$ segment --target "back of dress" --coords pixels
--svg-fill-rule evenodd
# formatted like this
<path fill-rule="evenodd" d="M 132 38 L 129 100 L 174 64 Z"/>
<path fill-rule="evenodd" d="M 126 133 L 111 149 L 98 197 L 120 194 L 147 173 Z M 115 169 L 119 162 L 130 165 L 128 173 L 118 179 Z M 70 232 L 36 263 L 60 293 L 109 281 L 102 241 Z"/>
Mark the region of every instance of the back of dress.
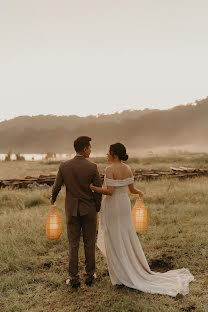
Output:
<path fill-rule="evenodd" d="M 120 234 L 124 231 L 132 230 L 132 224 L 133 220 L 131 214 L 131 203 L 128 194 L 128 185 L 134 183 L 134 178 L 128 178 L 121 180 L 115 180 L 104 177 L 104 181 L 106 186 L 110 186 L 114 187 L 114 191 L 112 196 L 104 196 L 102 203 L 101 208 L 99 219 L 99 227 L 98 232 L 97 245 L 104 255 L 106 254 L 104 237 L 113 236 L 113 241 L 116 241 L 116 245 L 120 240 Z"/>
<path fill-rule="evenodd" d="M 113 285 L 118 284 L 123 284 L 131 288 L 134 288 L 144 292 L 155 294 L 167 294 L 174 297 L 179 293 L 186 295 L 189 291 L 189 284 L 194 278 L 188 269 L 184 268 L 170 271 L 163 273 L 151 271 L 145 256 L 134 226 L 131 210 L 131 205 L 128 193 L 127 186 L 133 183 L 134 178 L 129 178 L 122 180 L 116 180 L 105 178 L 106 186 L 114 186 L 114 192 L 112 196 L 105 196 L 101 207 L 97 242 L 97 246 L 106 257 L 110 278 Z"/>

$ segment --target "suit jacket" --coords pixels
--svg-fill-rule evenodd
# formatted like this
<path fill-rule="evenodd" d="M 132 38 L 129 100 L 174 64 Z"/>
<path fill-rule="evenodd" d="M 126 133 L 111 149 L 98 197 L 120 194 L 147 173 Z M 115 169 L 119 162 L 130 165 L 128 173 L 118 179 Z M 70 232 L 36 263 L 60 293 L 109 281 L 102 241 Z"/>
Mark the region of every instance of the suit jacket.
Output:
<path fill-rule="evenodd" d="M 103 186 L 98 172 L 97 165 L 89 161 L 82 156 L 75 156 L 73 159 L 63 162 L 60 165 L 52 191 L 52 199 L 54 203 L 62 185 L 65 184 L 66 188 L 65 206 L 66 218 L 66 222 L 69 222 L 72 216 L 77 216 L 78 209 L 81 216 L 85 215 L 94 210 L 95 212 L 100 210 L 102 195 L 91 191 L 89 186 L 92 182 L 96 186 Z"/>

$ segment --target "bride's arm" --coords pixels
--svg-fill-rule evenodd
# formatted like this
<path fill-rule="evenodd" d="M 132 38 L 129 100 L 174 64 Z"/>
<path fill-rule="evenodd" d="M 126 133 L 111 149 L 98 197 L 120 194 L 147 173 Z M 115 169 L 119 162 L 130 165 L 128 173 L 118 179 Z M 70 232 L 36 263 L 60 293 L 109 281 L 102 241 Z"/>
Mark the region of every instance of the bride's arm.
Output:
<path fill-rule="evenodd" d="M 104 195 L 111 195 L 109 196 L 113 195 L 114 189 L 115 188 L 111 186 L 103 187 L 99 187 L 95 186 L 92 184 L 90 184 L 90 189 L 98 193 L 100 193 Z M 113 175 L 110 167 L 106 168 L 105 172 L 106 174 L 106 178 L 113 179 Z"/>
<path fill-rule="evenodd" d="M 134 187 L 134 184 L 129 184 L 131 185 L 128 185 L 129 190 L 131 194 L 138 194 L 140 198 L 141 197 L 142 198 L 143 197 L 143 193 L 139 190 Z"/>
<path fill-rule="evenodd" d="M 128 187 L 131 194 L 138 194 L 140 198 L 141 197 L 142 199 L 143 195 L 143 192 L 142 192 L 134 187 L 134 184 L 129 184 Z M 129 166 L 129 168 L 131 177 L 133 177 L 133 174 L 130 168 Z"/>

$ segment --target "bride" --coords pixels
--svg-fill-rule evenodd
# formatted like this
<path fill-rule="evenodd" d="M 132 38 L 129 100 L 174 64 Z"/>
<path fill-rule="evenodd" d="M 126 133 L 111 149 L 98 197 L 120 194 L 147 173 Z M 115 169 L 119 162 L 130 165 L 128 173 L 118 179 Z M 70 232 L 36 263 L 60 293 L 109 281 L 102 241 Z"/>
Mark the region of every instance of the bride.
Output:
<path fill-rule="evenodd" d="M 145 256 L 134 226 L 131 210 L 131 205 L 128 193 L 128 189 L 133 194 L 137 194 L 141 197 L 144 196 L 142 192 L 134 188 L 134 178 L 131 169 L 121 161 L 126 161 L 128 157 L 125 146 L 121 143 L 111 144 L 108 155 L 108 161 L 113 164 L 106 168 L 106 174 L 104 179 L 105 187 L 98 187 L 90 185 L 91 190 L 105 195 L 102 202 L 98 232 L 97 245 L 106 258 L 110 277 L 112 284 L 122 284 L 141 291 L 154 294 L 166 294 L 174 297 L 179 293 L 185 295 L 189 293 L 189 283 L 194 280 L 194 277 L 187 268 L 173 270 L 163 273 L 151 271 Z"/>

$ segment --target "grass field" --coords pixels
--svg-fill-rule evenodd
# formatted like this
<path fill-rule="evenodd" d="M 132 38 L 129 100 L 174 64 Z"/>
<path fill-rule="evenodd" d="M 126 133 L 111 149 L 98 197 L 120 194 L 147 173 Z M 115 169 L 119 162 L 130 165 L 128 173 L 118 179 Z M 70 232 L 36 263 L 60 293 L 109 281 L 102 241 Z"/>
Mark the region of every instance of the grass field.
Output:
<path fill-rule="evenodd" d="M 136 183 L 137 187 L 143 191 L 145 195 L 144 199 L 148 210 L 149 222 L 147 231 L 139 236 L 147 259 L 153 271 L 163 271 L 185 267 L 189 268 L 196 280 L 190 284 L 190 293 L 184 297 L 179 295 L 175 298 L 164 295 L 152 295 L 124 287 L 120 288 L 112 285 L 106 271 L 107 267 L 106 262 L 99 250 L 96 248 L 97 280 L 93 287 L 86 287 L 82 279 L 82 287 L 77 291 L 73 290 L 65 284 L 68 265 L 68 245 L 65 222 L 64 209 L 64 188 L 57 199 L 57 205 L 63 218 L 63 232 L 61 238 L 57 241 L 48 241 L 45 235 L 45 222 L 49 207 L 50 190 L 0 190 L 0 311 L 5 312 L 34 311 L 57 312 L 76 311 L 91 312 L 137 312 L 155 311 L 168 312 L 190 311 L 208 312 L 208 249 L 207 245 L 208 229 L 208 178 L 204 177 L 184 180 L 161 180 Z M 170 158 L 161 157 L 156 159 L 135 159 L 130 162 L 132 169 L 146 168 L 163 169 L 173 166 L 183 166 L 207 168 L 208 163 L 206 155 L 182 155 Z M 34 175 L 56 173 L 59 163 L 41 162 L 0 162 L 0 178 L 22 177 L 26 175 Z M 84 258 L 83 245 L 81 241 L 80 250 L 80 265 L 81 277 L 84 273 Z M 106 163 L 104 159 L 99 159 L 98 167 L 102 172 Z M 131 196 L 133 206 L 136 196 Z"/>
<path fill-rule="evenodd" d="M 174 153 L 176 154 L 158 155 L 152 155 L 148 157 L 130 158 L 127 162 L 133 170 L 142 169 L 147 169 L 168 170 L 172 167 L 179 167 L 177 166 L 204 168 L 208 168 L 208 153 Z M 21 178 L 28 176 L 33 176 L 35 177 L 41 174 L 56 174 L 60 161 L 52 161 L 11 161 L 10 162 L 0 161 L 0 179 Z M 104 174 L 104 169 L 108 164 L 106 157 L 100 157 L 98 158 L 91 158 L 91 160 L 97 163 L 99 171 Z"/>

